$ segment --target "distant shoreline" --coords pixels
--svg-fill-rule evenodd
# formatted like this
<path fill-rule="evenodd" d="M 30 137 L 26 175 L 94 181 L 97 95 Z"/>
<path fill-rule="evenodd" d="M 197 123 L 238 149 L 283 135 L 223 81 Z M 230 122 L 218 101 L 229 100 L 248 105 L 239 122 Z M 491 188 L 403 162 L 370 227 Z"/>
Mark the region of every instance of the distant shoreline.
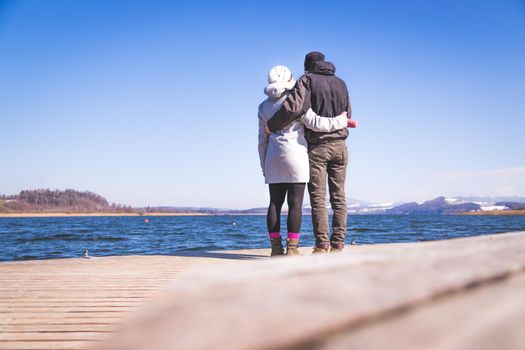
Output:
<path fill-rule="evenodd" d="M 7 212 L 0 213 L 0 218 L 21 218 L 44 217 L 141 217 L 164 216 L 215 216 L 219 215 L 238 216 L 260 216 L 267 215 L 264 213 L 230 213 L 226 212 L 222 213 L 204 213 L 200 212 L 174 213 L 157 212 L 143 213 L 119 213 L 97 212 Z M 461 213 L 447 214 L 448 215 L 486 216 L 516 216 L 525 215 L 525 210 L 494 210 L 492 211 L 466 212 Z M 303 213 L 303 216 L 310 216 L 310 213 Z M 359 215 L 361 214 L 347 213 L 350 215 Z"/>
<path fill-rule="evenodd" d="M 164 213 L 160 212 L 142 213 L 108 213 L 88 212 L 84 213 L 80 212 L 40 212 L 32 213 L 26 212 L 28 213 L 0 213 L 0 218 L 4 217 L 9 218 L 36 217 L 120 217 L 135 216 L 139 217 L 156 216 L 209 216 L 214 214 L 194 212 L 182 213 Z"/>

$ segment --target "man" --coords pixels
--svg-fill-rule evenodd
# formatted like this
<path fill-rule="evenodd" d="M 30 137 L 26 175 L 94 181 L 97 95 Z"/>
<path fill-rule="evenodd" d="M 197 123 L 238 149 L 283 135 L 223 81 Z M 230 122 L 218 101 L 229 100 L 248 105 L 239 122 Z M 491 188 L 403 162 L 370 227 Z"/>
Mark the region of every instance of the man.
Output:
<path fill-rule="evenodd" d="M 315 239 L 314 253 L 340 252 L 344 247 L 346 233 L 347 215 L 345 192 L 346 169 L 348 161 L 348 150 L 345 143 L 349 130 L 345 128 L 330 133 L 316 132 L 306 129 L 305 135 L 309 145 L 310 180 L 308 187 L 312 209 L 312 217 Z M 347 117 L 351 119 L 351 108 L 348 91 L 345 82 L 341 79 L 335 76 L 335 67 L 332 63 L 324 61 L 325 57 L 321 52 L 311 52 L 306 55 L 304 64 L 305 74 L 297 80 L 296 85 L 280 109 L 268 122 L 268 129 L 272 132 L 279 130 L 294 120 L 302 116 L 311 108 L 316 114 L 328 117 L 335 117 L 347 110 Z M 327 180 L 328 184 L 331 206 L 333 211 L 332 234 L 330 239 L 328 233 L 328 214 L 325 201 Z M 356 123 L 350 120 L 349 127 L 355 127 Z"/>

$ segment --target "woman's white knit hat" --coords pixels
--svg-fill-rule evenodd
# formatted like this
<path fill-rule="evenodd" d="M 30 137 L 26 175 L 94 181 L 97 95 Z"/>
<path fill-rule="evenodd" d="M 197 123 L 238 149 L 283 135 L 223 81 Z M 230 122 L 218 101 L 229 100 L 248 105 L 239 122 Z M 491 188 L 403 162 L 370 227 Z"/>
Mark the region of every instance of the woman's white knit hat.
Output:
<path fill-rule="evenodd" d="M 269 71 L 268 76 L 268 83 L 270 84 L 278 82 L 284 82 L 282 83 L 290 82 L 292 79 L 292 74 L 291 70 L 287 67 L 286 66 L 278 65 L 279 66 L 275 66 Z"/>
<path fill-rule="evenodd" d="M 268 74 L 268 78 L 269 84 L 265 88 L 264 93 L 271 98 L 275 99 L 280 98 L 285 91 L 293 89 L 295 81 L 292 76 L 290 69 L 285 66 L 275 66 L 270 70 Z"/>

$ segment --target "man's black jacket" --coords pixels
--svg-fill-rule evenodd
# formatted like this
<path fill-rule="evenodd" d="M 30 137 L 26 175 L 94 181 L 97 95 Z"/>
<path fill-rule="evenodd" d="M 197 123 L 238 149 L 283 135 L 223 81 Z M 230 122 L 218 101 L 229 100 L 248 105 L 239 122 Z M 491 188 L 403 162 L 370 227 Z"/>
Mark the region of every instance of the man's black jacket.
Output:
<path fill-rule="evenodd" d="M 334 117 L 339 115 L 345 111 L 349 112 L 347 118 L 351 118 L 351 108 L 348 91 L 345 82 L 341 79 L 335 76 L 335 67 L 332 63 L 324 61 L 319 61 L 314 64 L 313 69 L 298 79 L 294 88 L 279 110 L 268 122 L 268 129 L 273 132 L 279 130 L 303 115 L 311 108 L 317 114 L 324 117 Z M 335 140 L 346 139 L 348 132 L 347 128 L 328 133 L 320 132 L 315 132 L 306 128 L 305 136 L 310 144 L 318 144 Z"/>

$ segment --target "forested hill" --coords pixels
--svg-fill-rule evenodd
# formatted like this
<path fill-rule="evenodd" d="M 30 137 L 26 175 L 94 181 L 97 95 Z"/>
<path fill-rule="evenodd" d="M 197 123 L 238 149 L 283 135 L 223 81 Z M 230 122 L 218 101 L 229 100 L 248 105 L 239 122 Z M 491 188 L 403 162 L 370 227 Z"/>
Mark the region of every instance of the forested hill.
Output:
<path fill-rule="evenodd" d="M 88 212 L 123 211 L 133 210 L 132 208 L 114 204 L 110 205 L 105 198 L 97 194 L 88 191 L 82 192 L 70 189 L 64 191 L 44 189 L 38 189 L 36 190 L 27 190 L 21 191 L 18 195 L 8 196 L 0 196 L 0 212 L 48 211 Z"/>

